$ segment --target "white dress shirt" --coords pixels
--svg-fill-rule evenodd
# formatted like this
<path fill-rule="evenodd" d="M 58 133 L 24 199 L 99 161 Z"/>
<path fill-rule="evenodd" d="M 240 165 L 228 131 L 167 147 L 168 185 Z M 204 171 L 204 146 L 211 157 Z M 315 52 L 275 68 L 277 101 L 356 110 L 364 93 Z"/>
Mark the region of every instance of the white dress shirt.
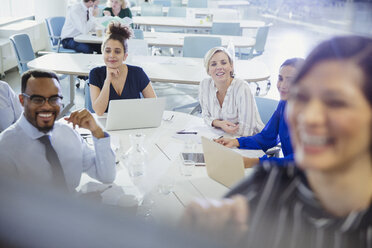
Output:
<path fill-rule="evenodd" d="M 23 110 L 23 108 L 19 101 L 18 97 L 6 82 L 2 81 L 0 81 L 0 133 L 16 121 L 20 116 Z"/>
<path fill-rule="evenodd" d="M 115 163 L 115 156 L 110 145 L 110 137 L 106 134 L 108 137 L 97 139 L 93 137 L 94 145 L 94 149 L 90 148 L 77 132 L 65 123 L 55 122 L 53 130 L 48 133 L 51 137 L 51 142 L 53 147 L 57 154 L 62 166 L 67 185 L 70 190 L 76 188 L 79 184 L 82 172 L 86 172 L 90 176 L 104 183 L 112 183 L 116 176 Z M 53 180 L 52 169 L 45 155 L 45 146 L 37 139 L 45 134 L 36 128 L 22 115 L 16 123 L 0 134 L 0 173 L 9 173 L 24 179 L 45 183 L 49 183 Z"/>
<path fill-rule="evenodd" d="M 81 34 L 86 34 L 91 31 L 95 28 L 95 18 L 93 15 L 93 8 L 87 8 L 82 1 L 73 5 L 68 8 L 65 23 L 62 29 L 61 35 L 61 39 L 69 38 L 73 38 Z M 87 11 L 89 11 L 89 21 L 87 21 Z"/>
<path fill-rule="evenodd" d="M 231 84 L 228 88 L 223 102 L 221 107 L 217 98 L 217 94 L 218 90 L 215 85 L 212 78 L 207 78 L 201 81 L 199 91 L 199 99 L 202 110 L 202 116 L 206 124 L 210 126 L 212 125 L 213 120 L 226 120 L 235 123 L 239 123 L 239 131 L 234 135 L 244 136 L 253 135 L 259 132 L 263 129 L 264 125 L 258 112 L 255 100 L 252 94 L 248 83 L 241 79 L 234 78 Z"/>

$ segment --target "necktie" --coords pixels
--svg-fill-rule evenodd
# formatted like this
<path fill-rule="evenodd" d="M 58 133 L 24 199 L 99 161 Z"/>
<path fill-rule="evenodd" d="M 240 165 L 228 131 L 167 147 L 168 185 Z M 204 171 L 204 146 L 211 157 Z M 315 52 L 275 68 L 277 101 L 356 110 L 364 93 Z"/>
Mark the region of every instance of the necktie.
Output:
<path fill-rule="evenodd" d="M 87 10 L 87 21 L 89 21 L 89 10 Z"/>
<path fill-rule="evenodd" d="M 65 189 L 67 189 L 66 183 L 62 167 L 60 161 L 56 152 L 52 146 L 50 141 L 50 137 L 49 135 L 45 135 L 41 137 L 40 136 L 39 140 L 41 143 L 45 145 L 46 151 L 46 157 L 51 166 L 54 180 L 55 184 L 58 188 Z"/>

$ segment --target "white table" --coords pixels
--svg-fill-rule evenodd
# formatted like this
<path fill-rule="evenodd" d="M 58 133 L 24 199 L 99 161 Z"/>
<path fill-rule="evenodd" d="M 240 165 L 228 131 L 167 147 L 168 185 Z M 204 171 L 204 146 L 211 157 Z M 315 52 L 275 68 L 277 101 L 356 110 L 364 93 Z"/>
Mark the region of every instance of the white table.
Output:
<path fill-rule="evenodd" d="M 165 82 L 187 84 L 199 84 L 202 79 L 208 77 L 203 65 L 203 59 L 197 58 L 174 57 L 162 56 L 141 56 L 137 55 L 133 56 L 129 55 L 126 63 L 142 67 L 152 82 Z M 61 53 L 52 53 L 37 58 L 27 63 L 29 68 L 35 68 L 51 70 L 57 73 L 70 75 L 70 103 L 62 110 L 62 115 L 68 111 L 74 104 L 75 90 L 73 75 L 88 76 L 91 69 L 98 66 L 104 65 L 103 59 L 102 55 L 95 54 Z M 237 77 L 244 79 L 249 82 L 254 82 L 266 80 L 270 77 L 269 71 L 264 63 L 256 61 L 240 60 L 235 60 L 235 72 Z"/>
<path fill-rule="evenodd" d="M 158 26 L 165 27 L 173 27 L 193 29 L 210 30 L 212 27 L 212 22 L 208 22 L 201 19 L 189 18 L 175 17 L 153 16 L 133 16 L 133 23 L 141 26 L 150 27 L 154 27 Z M 265 22 L 261 21 L 251 20 L 241 20 L 239 21 L 241 29 L 256 29 L 265 26 Z M 238 22 L 235 20 L 222 20 L 222 19 L 217 22 Z"/>
<path fill-rule="evenodd" d="M 148 153 L 149 161 L 144 178 L 139 179 L 134 177 L 135 182 L 129 177 L 126 167 L 121 164 L 117 167 L 117 176 L 114 183 L 121 186 L 128 187 L 133 187 L 133 184 L 138 187 L 141 194 L 144 194 L 152 192 L 151 196 L 154 202 L 152 211 L 155 219 L 160 219 L 170 221 L 176 221 L 181 215 L 185 205 L 186 205 L 196 198 L 219 198 L 227 192 L 228 188 L 208 177 L 205 167 L 195 166 L 192 176 L 181 176 L 179 169 L 181 165 L 180 154 L 184 146 L 184 140 L 175 137 L 176 132 L 183 129 L 192 128 L 199 131 L 197 136 L 205 136 L 209 138 L 214 138 L 220 135 L 214 128 L 207 127 L 202 119 L 198 117 L 178 112 L 165 111 L 162 119 L 169 119 L 170 116 L 174 115 L 171 121 L 162 121 L 161 127 L 153 128 L 115 131 L 111 131 L 112 143 L 115 139 L 120 141 L 120 147 L 116 153 L 119 157 L 130 148 L 129 139 L 129 134 L 142 133 L 146 135 L 144 146 Z M 172 178 L 174 185 L 173 192 L 167 195 L 157 192 L 157 187 Z M 264 155 L 263 151 L 245 150 L 235 150 L 247 156 L 258 157 Z M 86 175 L 82 178 L 80 186 L 92 180 Z M 197 143 L 195 151 L 202 152 L 202 148 L 201 144 Z M 247 174 L 251 170 L 247 169 Z"/>
<path fill-rule="evenodd" d="M 222 42 L 222 46 L 227 47 L 231 40 L 236 48 L 249 48 L 255 46 L 255 39 L 250 37 L 242 36 L 217 35 L 205 34 L 178 33 L 164 32 L 144 32 L 144 38 L 147 42 L 149 46 L 162 47 L 183 47 L 184 39 L 187 36 L 197 36 L 220 37 Z M 98 37 L 94 35 L 90 34 L 82 34 L 75 37 L 74 40 L 78 42 L 87 43 L 93 43 L 98 44 L 102 43 L 104 37 Z"/>

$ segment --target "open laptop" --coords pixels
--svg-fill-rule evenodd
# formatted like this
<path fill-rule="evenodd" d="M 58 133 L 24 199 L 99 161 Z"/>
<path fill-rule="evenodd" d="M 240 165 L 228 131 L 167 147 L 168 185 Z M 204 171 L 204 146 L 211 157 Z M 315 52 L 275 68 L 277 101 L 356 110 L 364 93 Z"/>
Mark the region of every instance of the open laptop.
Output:
<path fill-rule="evenodd" d="M 209 177 L 222 184 L 229 188 L 230 188 L 243 178 L 244 178 L 244 163 L 242 155 L 232 150 L 205 137 L 201 137 L 203 149 L 207 172 Z"/>
<path fill-rule="evenodd" d="M 108 109 L 107 118 L 99 118 L 100 123 L 109 131 L 116 130 L 146 128 L 156 127 L 160 126 L 165 106 L 166 98 L 142 98 L 140 99 L 132 99 L 110 100 Z"/>

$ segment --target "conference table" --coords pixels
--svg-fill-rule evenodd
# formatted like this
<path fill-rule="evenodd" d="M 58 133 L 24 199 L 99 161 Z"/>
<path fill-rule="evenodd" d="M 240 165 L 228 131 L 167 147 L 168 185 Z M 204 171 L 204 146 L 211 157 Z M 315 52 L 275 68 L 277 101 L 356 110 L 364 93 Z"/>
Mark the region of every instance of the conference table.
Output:
<path fill-rule="evenodd" d="M 163 119 L 160 127 L 152 128 L 110 131 L 111 140 L 111 144 L 116 153 L 118 163 L 117 167 L 117 174 L 114 185 L 123 187 L 124 192 L 130 193 L 131 197 L 123 196 L 126 201 L 124 204 L 140 203 L 145 199 L 145 205 L 139 205 L 139 215 L 147 215 L 151 214 L 154 220 L 173 222 L 177 221 L 182 214 L 184 207 L 196 198 L 220 198 L 227 192 L 228 188 L 208 177 L 205 166 L 194 166 L 191 177 L 182 175 L 180 171 L 182 164 L 180 153 L 184 150 L 186 139 L 192 139 L 195 145 L 194 152 L 203 152 L 202 146 L 200 142 L 200 137 L 204 136 L 211 139 L 221 136 L 221 131 L 211 127 L 206 126 L 202 118 L 183 113 L 170 111 L 165 111 L 163 115 Z M 123 159 L 123 154 L 130 148 L 129 135 L 138 133 L 145 134 L 145 139 L 143 145 L 148 154 L 148 162 L 143 176 L 137 177 L 133 177 L 129 176 L 127 168 Z M 247 150 L 233 149 L 246 157 L 258 157 L 264 154 L 262 151 L 254 150 Z M 84 174 L 82 178 L 78 189 L 82 188 L 89 182 L 97 182 Z M 113 198 L 116 200 L 109 200 L 112 205 L 118 204 L 122 191 L 115 191 Z M 192 130 L 197 131 L 197 134 L 186 134 L 177 136 L 176 132 L 182 130 Z M 246 169 L 246 175 L 250 173 L 252 169 Z M 105 118 L 97 117 L 100 123 Z"/>
<path fill-rule="evenodd" d="M 202 79 L 208 77 L 201 58 L 174 57 L 164 56 L 148 56 L 132 55 L 129 53 L 126 63 L 141 67 L 149 77 L 152 82 L 161 82 L 187 84 L 194 84 L 198 85 Z M 37 58 L 27 63 L 29 68 L 34 68 L 51 70 L 57 73 L 70 75 L 70 93 L 69 104 L 63 110 L 61 114 L 63 116 L 74 104 L 75 95 L 74 76 L 88 76 L 91 69 L 95 67 L 104 65 L 103 56 L 98 54 L 60 53 L 52 53 Z M 236 77 L 241 78 L 249 82 L 254 82 L 263 81 L 269 79 L 270 75 L 269 71 L 266 65 L 260 61 L 236 60 L 234 66 Z"/>
<path fill-rule="evenodd" d="M 177 17 L 157 16 L 134 16 L 132 19 L 134 24 L 138 26 L 143 26 L 147 28 L 156 27 L 173 27 L 190 29 L 205 30 L 210 31 L 212 27 L 212 21 L 206 21 L 202 19 L 190 18 Z M 265 22 L 261 21 L 253 20 L 239 20 L 240 25 L 241 29 L 257 29 L 261 27 L 265 26 Z M 217 22 L 227 22 L 229 23 L 238 21 L 232 19 L 224 20 L 222 19 Z"/>
<path fill-rule="evenodd" d="M 189 17 L 196 18 L 194 17 L 201 16 L 206 16 L 212 14 L 217 9 L 205 8 L 191 8 L 187 7 L 186 9 L 186 13 L 190 15 Z M 135 15 L 140 15 L 141 13 L 141 6 L 134 6 L 130 8 L 134 16 Z M 163 12 L 165 16 L 166 16 L 169 10 L 169 7 L 163 7 Z"/>
<path fill-rule="evenodd" d="M 174 47 L 178 48 L 183 47 L 185 37 L 194 36 L 213 37 L 217 37 L 221 38 L 222 46 L 227 47 L 230 41 L 233 43 L 236 48 L 252 48 L 255 44 L 255 39 L 250 37 L 242 36 L 219 35 L 205 34 L 183 33 L 161 32 L 144 32 L 144 38 L 149 46 L 160 47 Z M 92 33 L 90 34 L 81 34 L 73 38 L 76 42 L 89 43 L 99 44 L 103 42 L 104 37 L 99 37 Z"/>

